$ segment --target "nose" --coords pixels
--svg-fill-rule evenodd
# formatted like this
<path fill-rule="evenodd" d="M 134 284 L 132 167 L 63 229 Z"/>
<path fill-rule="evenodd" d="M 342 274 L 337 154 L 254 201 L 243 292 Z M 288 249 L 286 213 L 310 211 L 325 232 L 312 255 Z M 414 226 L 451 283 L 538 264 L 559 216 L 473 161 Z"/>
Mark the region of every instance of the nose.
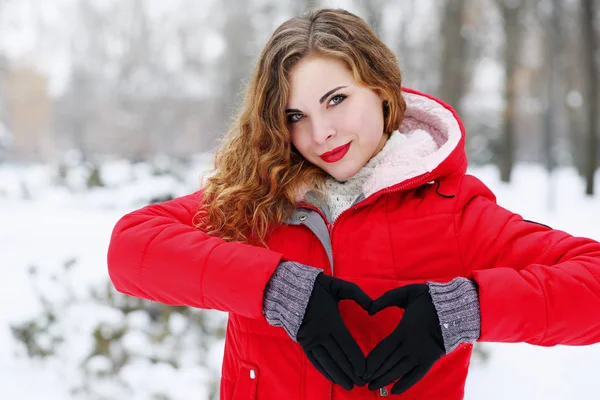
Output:
<path fill-rule="evenodd" d="M 324 144 L 327 140 L 336 135 L 335 129 L 331 126 L 323 121 L 313 123 L 312 132 L 313 140 L 316 144 L 320 145 Z"/>

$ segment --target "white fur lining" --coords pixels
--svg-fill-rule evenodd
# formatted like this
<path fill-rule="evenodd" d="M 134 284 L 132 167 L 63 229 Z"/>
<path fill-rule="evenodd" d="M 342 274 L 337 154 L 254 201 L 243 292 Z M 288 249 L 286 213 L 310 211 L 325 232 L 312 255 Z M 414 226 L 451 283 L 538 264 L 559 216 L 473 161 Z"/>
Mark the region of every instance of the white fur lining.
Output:
<path fill-rule="evenodd" d="M 424 96 L 405 92 L 403 96 L 407 105 L 405 116 L 399 130 L 394 132 L 389 139 L 393 148 L 381 161 L 375 168 L 373 174 L 364 182 L 363 191 L 365 198 L 380 190 L 432 171 L 449 156 L 459 143 L 462 134 L 458 122 L 452 113 L 439 103 Z"/>

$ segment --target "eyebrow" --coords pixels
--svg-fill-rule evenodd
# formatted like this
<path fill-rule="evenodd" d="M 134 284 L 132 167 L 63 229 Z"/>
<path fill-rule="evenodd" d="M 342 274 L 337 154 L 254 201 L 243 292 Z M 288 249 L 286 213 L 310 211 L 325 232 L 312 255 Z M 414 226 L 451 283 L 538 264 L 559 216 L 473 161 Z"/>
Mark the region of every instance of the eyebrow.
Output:
<path fill-rule="evenodd" d="M 328 96 L 340 89 L 345 88 L 348 86 L 339 86 L 335 88 L 330 90 L 323 95 L 319 100 L 319 103 L 322 104 Z M 286 108 L 285 113 L 296 112 L 300 112 L 300 110 L 296 109 L 287 109 Z"/>

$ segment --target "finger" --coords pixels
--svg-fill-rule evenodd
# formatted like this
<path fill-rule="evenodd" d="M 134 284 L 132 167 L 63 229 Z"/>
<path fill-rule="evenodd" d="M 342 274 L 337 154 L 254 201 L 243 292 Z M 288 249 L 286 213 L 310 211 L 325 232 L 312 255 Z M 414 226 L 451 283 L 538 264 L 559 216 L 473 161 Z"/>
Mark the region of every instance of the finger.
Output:
<path fill-rule="evenodd" d="M 349 376 L 353 383 L 359 386 L 363 386 L 366 382 L 362 377 L 365 367 L 365 359 L 363 353 L 357 345 L 359 355 L 347 353 L 348 349 L 344 349 L 336 339 L 332 336 L 331 340 L 327 341 L 324 346 L 338 366 Z M 357 359 L 360 367 L 360 370 L 355 368 L 356 360 L 353 364 L 351 358 Z M 352 345 L 350 352 L 354 354 L 354 349 Z"/>
<path fill-rule="evenodd" d="M 334 380 L 336 382 L 346 390 L 350 390 L 354 387 L 352 381 L 333 360 L 330 355 L 327 351 L 323 346 L 318 346 L 313 350 L 313 354 L 324 370 L 328 372 L 329 374 Z"/>
<path fill-rule="evenodd" d="M 321 365 L 317 359 L 316 359 L 312 353 L 313 352 L 309 352 L 305 354 L 307 355 L 307 357 L 311 363 L 326 379 L 335 384 L 338 384 Z"/>
<path fill-rule="evenodd" d="M 388 291 L 378 298 L 373 301 L 368 311 L 371 316 L 382 310 L 390 306 L 397 306 L 402 308 L 406 307 L 409 301 L 411 292 L 410 288 L 411 284 L 406 286 L 393 289 Z"/>
<path fill-rule="evenodd" d="M 352 282 L 345 281 L 338 279 L 333 283 L 333 294 L 340 300 L 344 299 L 348 299 L 353 300 L 358 304 L 365 310 L 368 311 L 373 301 L 358 285 Z"/>
<path fill-rule="evenodd" d="M 426 366 L 419 366 L 408 372 L 393 386 L 391 391 L 393 395 L 397 395 L 403 393 L 409 389 L 422 379 L 427 373 L 431 367 L 431 365 Z"/>
<path fill-rule="evenodd" d="M 410 371 L 415 368 L 414 362 L 408 357 L 404 357 L 397 363 L 390 368 L 382 371 L 380 375 L 374 378 L 371 378 L 369 386 L 369 390 L 376 390 L 380 388 L 388 385 L 394 382 L 399 379 L 403 376 Z"/>
<path fill-rule="evenodd" d="M 395 366 L 403 359 L 407 357 L 403 349 L 397 348 L 392 351 L 387 353 L 385 358 L 382 363 L 377 364 L 373 363 L 370 359 L 367 365 L 367 377 L 370 382 L 380 377 Z"/>
<path fill-rule="evenodd" d="M 364 354 L 360 347 L 345 325 L 340 316 L 341 324 L 331 332 L 334 339 L 339 345 L 347 357 L 350 363 L 358 375 L 362 376 L 366 371 L 366 359 Z"/>
<path fill-rule="evenodd" d="M 391 334 L 386 337 L 370 352 L 366 358 L 366 376 L 370 379 L 377 371 L 381 365 L 383 365 L 390 355 L 394 354 L 395 351 L 399 349 L 402 342 L 399 327 L 397 327 Z"/>

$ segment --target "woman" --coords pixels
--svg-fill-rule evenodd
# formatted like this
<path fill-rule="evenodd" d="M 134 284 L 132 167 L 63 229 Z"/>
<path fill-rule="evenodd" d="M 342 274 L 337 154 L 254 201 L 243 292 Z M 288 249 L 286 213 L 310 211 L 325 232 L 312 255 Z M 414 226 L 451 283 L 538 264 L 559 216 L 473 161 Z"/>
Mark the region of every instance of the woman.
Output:
<path fill-rule="evenodd" d="M 600 340 L 600 244 L 528 221 L 496 205 L 494 195 L 479 180 L 466 174 L 465 131 L 453 108 L 427 95 L 401 88 L 401 75 L 394 56 L 361 19 L 345 11 L 323 9 L 285 22 L 275 31 L 262 52 L 248 88 L 242 112 L 216 154 L 214 173 L 199 192 L 137 210 L 123 217 L 114 229 L 108 254 L 109 273 L 117 291 L 169 304 L 221 310 L 229 313 L 221 385 L 221 399 L 369 399 L 396 393 L 407 399 L 462 399 L 473 342 L 525 342 L 544 346 L 592 344 Z"/>

